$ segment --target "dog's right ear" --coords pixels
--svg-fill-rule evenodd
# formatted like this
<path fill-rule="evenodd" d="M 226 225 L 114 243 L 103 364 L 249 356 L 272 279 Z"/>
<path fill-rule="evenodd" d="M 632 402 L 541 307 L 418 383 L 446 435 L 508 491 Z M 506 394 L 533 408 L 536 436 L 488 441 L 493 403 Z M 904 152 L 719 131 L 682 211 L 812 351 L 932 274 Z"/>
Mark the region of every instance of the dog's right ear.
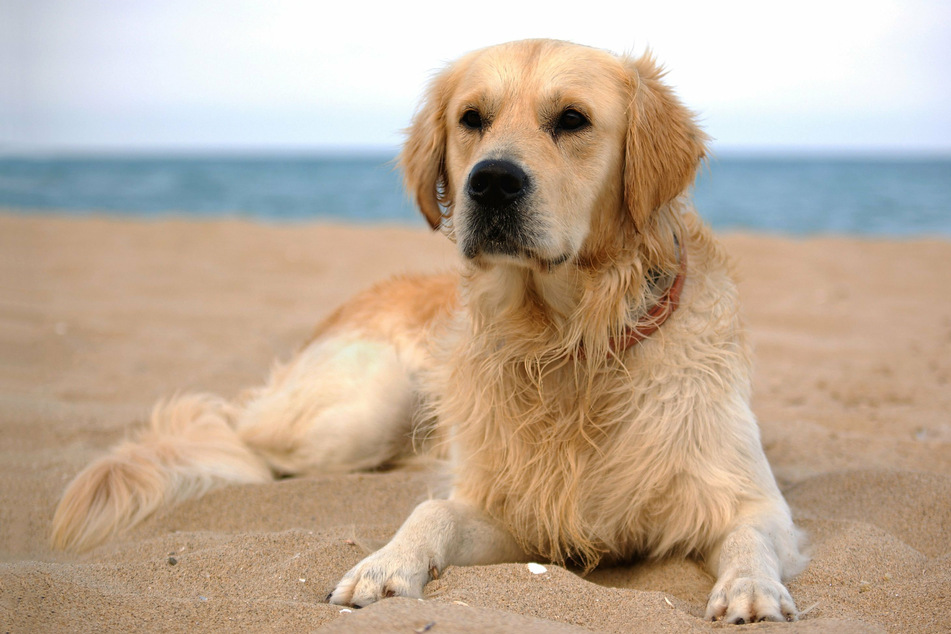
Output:
<path fill-rule="evenodd" d="M 452 197 L 445 167 L 447 134 L 446 113 L 450 97 L 453 73 L 451 68 L 442 72 L 431 81 L 424 100 L 415 115 L 407 132 L 407 138 L 398 159 L 402 169 L 405 187 L 415 198 L 420 210 L 434 230 L 440 228 L 443 220 L 451 215 Z"/>

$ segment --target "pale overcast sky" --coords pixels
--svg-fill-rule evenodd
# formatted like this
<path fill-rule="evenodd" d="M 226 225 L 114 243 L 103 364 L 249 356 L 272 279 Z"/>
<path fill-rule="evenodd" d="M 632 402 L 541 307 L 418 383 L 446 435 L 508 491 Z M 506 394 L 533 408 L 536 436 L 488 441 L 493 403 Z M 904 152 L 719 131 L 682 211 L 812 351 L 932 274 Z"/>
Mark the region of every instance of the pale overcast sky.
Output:
<path fill-rule="evenodd" d="M 702 1 L 601 1 L 518 3 L 511 0 L 350 2 L 339 0 L 202 1 L 198 0 L 0 0 L 0 152 L 100 151 L 307 150 L 396 147 L 426 81 L 437 68 L 466 51 L 499 42 L 530 37 L 556 37 L 621 52 L 652 49 L 669 70 L 669 80 L 700 117 L 719 149 L 894 150 L 951 152 L 951 0 L 898 0 L 766 2 Z"/>

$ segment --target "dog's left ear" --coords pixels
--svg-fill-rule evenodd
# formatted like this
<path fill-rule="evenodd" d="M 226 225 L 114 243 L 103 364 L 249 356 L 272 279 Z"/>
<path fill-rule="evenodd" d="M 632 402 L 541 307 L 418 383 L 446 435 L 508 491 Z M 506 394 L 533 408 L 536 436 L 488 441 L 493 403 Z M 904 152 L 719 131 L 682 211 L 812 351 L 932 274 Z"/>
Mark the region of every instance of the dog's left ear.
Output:
<path fill-rule="evenodd" d="M 404 183 L 407 190 L 413 194 L 422 213 L 434 230 L 440 228 L 443 218 L 448 217 L 452 199 L 445 167 L 447 133 L 446 126 L 446 112 L 451 91 L 453 73 L 451 68 L 437 75 L 430 83 L 426 96 L 407 131 L 407 138 L 398 159 L 403 172 Z"/>
<path fill-rule="evenodd" d="M 677 198 L 693 183 L 699 164 L 706 155 L 706 136 L 695 123 L 693 114 L 679 100 L 670 88 L 662 82 L 663 72 L 648 53 L 641 58 L 625 60 L 631 92 L 628 129 L 625 150 L 624 183 L 624 204 L 639 231 L 645 231 L 653 211 Z"/>

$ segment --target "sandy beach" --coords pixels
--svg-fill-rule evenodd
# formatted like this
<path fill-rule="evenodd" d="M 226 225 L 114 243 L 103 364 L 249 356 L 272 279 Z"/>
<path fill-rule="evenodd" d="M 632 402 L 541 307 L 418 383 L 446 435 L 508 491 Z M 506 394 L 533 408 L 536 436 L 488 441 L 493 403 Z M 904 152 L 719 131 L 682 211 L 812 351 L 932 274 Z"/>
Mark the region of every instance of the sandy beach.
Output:
<path fill-rule="evenodd" d="M 80 556 L 51 551 L 46 540 L 55 505 L 69 479 L 145 419 L 154 401 L 178 392 L 207 391 L 229 397 L 263 380 L 273 360 L 290 356 L 319 320 L 350 294 L 391 274 L 451 268 L 455 260 L 452 244 L 423 230 L 317 224 L 269 225 L 237 220 L 129 220 L 0 214 L 0 632 L 584 632 L 699 632 L 730 627 L 701 620 L 712 580 L 695 561 L 671 560 L 597 570 L 588 576 L 550 565 L 542 575 L 515 564 L 452 569 L 427 587 L 426 600 L 390 599 L 355 612 L 323 602 L 339 577 L 371 547 L 389 538 L 413 507 L 440 487 L 434 474 L 422 468 L 296 479 L 224 488 L 153 517 L 119 538 Z M 765 449 L 797 522 L 811 537 L 812 564 L 789 587 L 804 616 L 799 623 L 745 626 L 743 630 L 805 632 L 951 632 L 951 240 L 793 239 L 731 233 L 721 237 L 737 263 L 746 320 L 756 349 L 755 401 Z"/>

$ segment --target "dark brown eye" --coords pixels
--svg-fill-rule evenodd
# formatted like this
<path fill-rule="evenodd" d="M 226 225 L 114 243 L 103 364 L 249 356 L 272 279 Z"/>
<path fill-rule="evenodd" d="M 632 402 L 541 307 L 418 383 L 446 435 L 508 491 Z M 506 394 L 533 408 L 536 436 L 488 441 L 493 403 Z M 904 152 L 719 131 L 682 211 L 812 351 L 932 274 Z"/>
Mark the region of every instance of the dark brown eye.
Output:
<path fill-rule="evenodd" d="M 468 109 L 463 114 L 460 120 L 460 123 L 470 129 L 475 130 L 481 130 L 483 126 L 483 121 L 479 112 L 474 109 Z"/>
<path fill-rule="evenodd" d="M 589 124 L 588 119 L 582 114 L 576 110 L 569 108 L 562 113 L 556 125 L 556 131 L 575 131 L 580 129 Z"/>

